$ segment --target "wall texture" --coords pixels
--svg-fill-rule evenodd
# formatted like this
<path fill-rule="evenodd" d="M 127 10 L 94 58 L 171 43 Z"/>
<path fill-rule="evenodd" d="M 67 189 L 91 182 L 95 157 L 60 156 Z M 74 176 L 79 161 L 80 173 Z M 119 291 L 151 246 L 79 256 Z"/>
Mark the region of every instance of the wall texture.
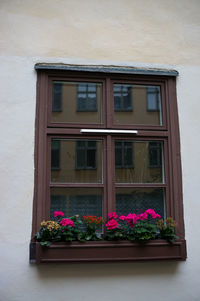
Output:
<path fill-rule="evenodd" d="M 199 116 L 200 48 L 200 4 L 199 0 L 83 0 L 34 0 L 0 0 L 0 110 L 1 132 L 0 162 L 1 215 L 0 250 L 1 258 L 0 281 L 0 301 L 50 301 L 55 299 L 76 301 L 83 300 L 89 301 L 107 299 L 120 301 L 125 298 L 129 299 L 175 301 L 199 300 L 200 291 L 199 282 L 200 266 L 199 262 L 200 246 L 199 239 L 200 229 L 199 212 L 200 208 L 199 195 L 199 170 L 200 144 L 199 140 L 200 120 Z M 188 258 L 186 262 L 159 262 L 111 264 L 61 265 L 47 265 L 39 266 L 29 265 L 28 251 L 31 229 L 34 170 L 34 131 L 36 92 L 36 73 L 33 65 L 39 62 L 52 62 L 131 66 L 160 67 L 173 68 L 179 71 L 180 75 L 177 80 L 178 103 L 181 138 L 185 222 L 188 251 Z"/>

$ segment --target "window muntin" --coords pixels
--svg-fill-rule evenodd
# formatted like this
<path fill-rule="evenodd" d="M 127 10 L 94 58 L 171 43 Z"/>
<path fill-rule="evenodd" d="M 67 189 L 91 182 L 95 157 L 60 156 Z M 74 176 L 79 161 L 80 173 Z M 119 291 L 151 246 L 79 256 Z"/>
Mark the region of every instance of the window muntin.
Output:
<path fill-rule="evenodd" d="M 51 91 L 52 98 L 52 103 L 51 118 L 50 116 L 51 123 L 72 124 L 102 124 L 103 120 L 102 116 L 103 96 L 103 84 L 95 82 L 86 82 L 64 81 L 58 81 L 54 80 L 52 83 L 52 93 Z M 63 108 L 59 110 L 54 110 L 54 107 L 59 107 L 59 106 Z"/>
<path fill-rule="evenodd" d="M 113 91 L 114 113 L 114 125 L 120 126 L 121 125 L 137 125 L 162 126 L 163 124 L 162 112 L 161 99 L 162 101 L 160 86 L 155 86 L 132 84 L 113 84 Z M 121 98 L 116 96 L 115 89 L 125 89 L 125 87 L 129 91 L 123 99 L 123 92 Z M 122 109 L 121 103 L 124 104 L 129 103 L 129 110 Z M 133 101 L 134 103 L 134 111 L 133 109 Z M 117 106 L 119 109 L 116 110 Z"/>

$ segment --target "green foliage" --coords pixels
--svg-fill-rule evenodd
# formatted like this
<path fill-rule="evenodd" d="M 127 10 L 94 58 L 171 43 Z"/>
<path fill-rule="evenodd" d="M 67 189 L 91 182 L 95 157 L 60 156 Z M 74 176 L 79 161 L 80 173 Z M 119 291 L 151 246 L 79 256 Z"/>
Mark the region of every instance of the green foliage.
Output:
<path fill-rule="evenodd" d="M 123 240 L 127 239 L 127 237 L 125 233 L 124 234 L 124 229 L 121 227 L 115 229 L 109 230 L 106 231 L 105 240 L 110 240 L 108 241 L 117 240 Z"/>
<path fill-rule="evenodd" d="M 175 233 L 175 228 L 176 224 L 174 220 L 171 218 L 167 218 L 166 220 L 166 224 L 163 220 L 164 219 L 159 220 L 156 225 L 160 232 L 159 238 L 164 239 L 171 243 L 173 243 L 178 237 Z"/>
<path fill-rule="evenodd" d="M 148 240 L 155 239 L 157 233 L 155 225 L 147 222 L 148 221 L 140 221 L 135 224 L 133 232 L 133 236 L 131 236 L 136 238 L 134 239 L 140 242 L 144 242 L 144 243 L 148 241 Z"/>
<path fill-rule="evenodd" d="M 88 216 L 83 219 L 84 223 L 85 229 L 83 227 L 83 223 L 79 216 L 74 216 L 68 219 L 63 219 L 58 218 L 57 221 L 43 221 L 41 224 L 41 228 L 39 232 L 35 235 L 36 240 L 40 242 L 43 247 L 49 247 L 51 242 L 67 242 L 78 241 L 82 242 L 89 241 L 96 241 L 104 239 L 110 241 L 117 241 L 122 240 L 137 241 L 141 243 L 145 243 L 153 239 L 164 239 L 171 243 L 172 243 L 178 238 L 175 233 L 175 229 L 176 223 L 172 218 L 167 218 L 165 222 L 161 219 L 157 221 L 155 226 L 151 219 L 138 220 L 134 223 L 130 224 L 124 220 L 111 220 L 114 226 L 107 229 L 103 239 L 101 234 L 97 233 L 98 227 L 104 223 L 103 219 L 92 216 Z M 61 222 L 65 222 L 66 220 L 66 224 Z"/>

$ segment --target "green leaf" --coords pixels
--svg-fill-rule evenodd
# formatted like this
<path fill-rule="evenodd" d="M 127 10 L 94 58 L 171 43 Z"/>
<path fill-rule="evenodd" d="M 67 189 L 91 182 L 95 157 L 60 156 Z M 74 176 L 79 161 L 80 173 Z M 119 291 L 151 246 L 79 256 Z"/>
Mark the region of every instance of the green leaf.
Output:
<path fill-rule="evenodd" d="M 49 247 L 50 246 L 50 242 L 48 241 L 42 241 L 41 240 L 40 245 L 44 247 Z"/>

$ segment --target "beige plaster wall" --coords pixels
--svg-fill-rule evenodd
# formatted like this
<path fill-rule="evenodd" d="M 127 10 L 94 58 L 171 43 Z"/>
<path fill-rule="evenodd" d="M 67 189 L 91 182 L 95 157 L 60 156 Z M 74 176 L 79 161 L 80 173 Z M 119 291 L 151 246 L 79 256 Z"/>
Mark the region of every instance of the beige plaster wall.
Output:
<path fill-rule="evenodd" d="M 0 122 L 1 126 L 0 167 L 0 187 L 1 191 L 0 208 L 1 215 L 0 224 L 0 256 L 1 260 L 0 275 L 0 301 L 49 301 L 57 300 L 88 301 L 111 300 L 120 301 L 126 298 L 131 300 L 180 301 L 199 301 L 200 291 L 199 281 L 200 267 L 199 261 L 200 247 L 199 239 L 200 233 L 199 171 L 200 145 L 199 137 L 200 123 L 199 113 L 200 109 L 200 93 L 199 86 L 200 78 L 199 55 L 200 1 L 188 0 L 142 0 L 138 1 L 118 0 L 90 0 L 48 0 L 37 1 L 29 0 L 0 0 Z M 36 73 L 33 65 L 38 62 L 52 62 L 154 67 L 176 68 L 180 74 L 177 80 L 177 86 L 181 141 L 185 219 L 188 256 L 187 262 L 159 262 L 110 264 L 56 265 L 30 266 L 28 260 L 28 250 L 30 238 L 34 176 L 34 133 L 36 86 Z"/>
<path fill-rule="evenodd" d="M 108 59 L 124 61 L 133 61 L 166 64 L 200 64 L 199 51 L 200 39 L 199 41 L 200 31 L 199 20 L 200 0 L 98 0 L 9 0 L 0 0 L 1 54 L 27 56 L 38 56 L 36 55 L 59 57 L 82 58 L 92 60 L 96 59 L 103 60 Z"/>

